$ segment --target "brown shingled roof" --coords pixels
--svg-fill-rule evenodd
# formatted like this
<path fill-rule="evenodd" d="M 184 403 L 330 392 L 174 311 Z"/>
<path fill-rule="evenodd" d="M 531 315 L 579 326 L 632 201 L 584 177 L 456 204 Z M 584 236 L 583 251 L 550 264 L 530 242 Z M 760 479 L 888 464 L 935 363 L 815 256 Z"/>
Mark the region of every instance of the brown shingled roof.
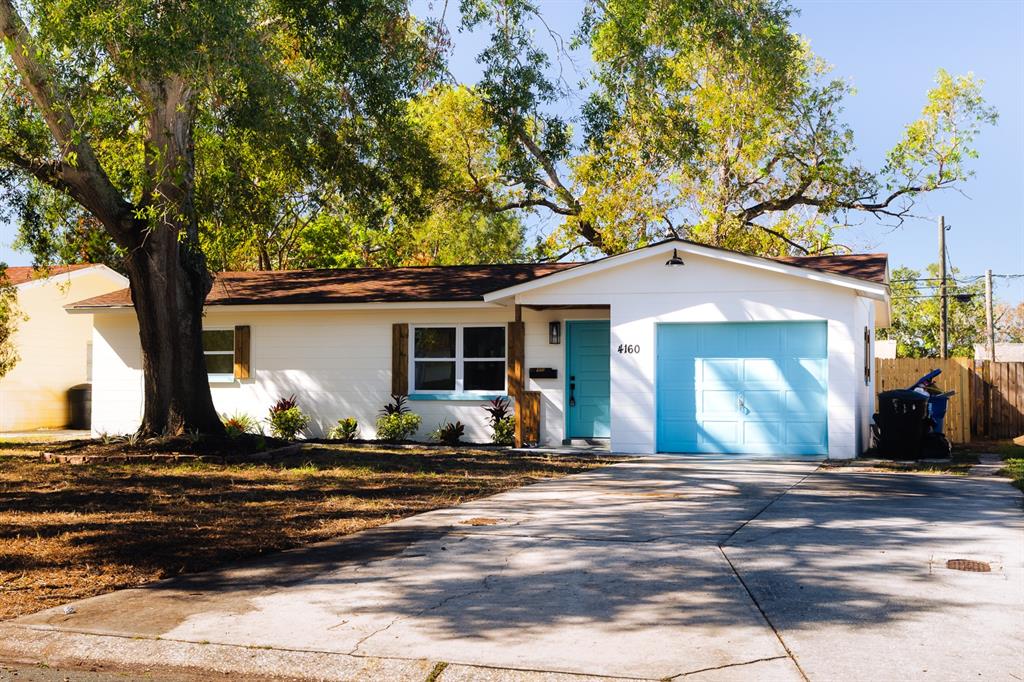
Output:
<path fill-rule="evenodd" d="M 887 284 L 887 268 L 888 258 L 886 254 L 847 254 L 841 255 L 786 257 L 778 257 L 770 259 L 783 263 L 812 269 L 832 274 L 842 275 L 881 284 Z"/>
<path fill-rule="evenodd" d="M 205 305 L 310 304 L 333 303 L 435 302 L 481 301 L 485 294 L 579 266 L 585 263 L 550 263 L 546 264 L 516 264 L 335 269 L 217 273 Z M 795 266 L 885 284 L 887 275 L 887 257 L 883 254 L 854 254 L 850 255 L 789 257 L 768 259 Z M 129 290 L 124 289 L 71 304 L 70 309 L 132 306 Z"/>
<path fill-rule="evenodd" d="M 548 263 L 544 264 L 519 264 L 301 270 L 215 273 L 213 286 L 206 299 L 206 305 L 358 303 L 403 302 L 449 302 L 480 301 L 485 293 L 523 283 L 545 275 L 575 267 L 581 263 Z M 75 308 L 131 306 L 131 301 L 128 288 L 71 304 Z"/>
<path fill-rule="evenodd" d="M 94 266 L 93 264 L 85 263 L 84 264 L 62 265 L 42 267 L 28 266 L 8 266 L 5 271 L 5 279 L 15 286 L 39 279 L 43 279 Z"/>

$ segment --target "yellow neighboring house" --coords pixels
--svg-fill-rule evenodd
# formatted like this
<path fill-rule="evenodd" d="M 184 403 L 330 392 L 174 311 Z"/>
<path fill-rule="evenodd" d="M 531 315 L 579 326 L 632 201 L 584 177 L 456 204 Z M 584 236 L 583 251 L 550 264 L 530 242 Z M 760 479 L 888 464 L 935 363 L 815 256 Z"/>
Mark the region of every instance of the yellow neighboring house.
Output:
<path fill-rule="evenodd" d="M 91 381 L 92 317 L 67 314 L 64 305 L 128 287 L 127 278 L 104 265 L 79 264 L 36 269 L 32 267 L 7 267 L 5 276 L 15 286 L 20 312 L 28 318 L 20 321 L 14 340 L 21 359 L 10 373 L 0 379 L 0 432 L 19 431 L 67 427 L 70 419 L 68 388 Z"/>

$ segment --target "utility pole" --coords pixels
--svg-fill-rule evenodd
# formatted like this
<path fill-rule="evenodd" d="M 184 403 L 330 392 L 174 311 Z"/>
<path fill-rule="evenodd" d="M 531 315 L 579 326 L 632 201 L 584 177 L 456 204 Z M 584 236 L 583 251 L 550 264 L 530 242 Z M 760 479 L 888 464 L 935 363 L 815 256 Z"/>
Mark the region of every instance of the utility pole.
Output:
<path fill-rule="evenodd" d="M 995 354 L 994 310 L 993 312 L 993 277 L 991 269 L 987 269 L 985 277 L 985 295 L 986 317 L 986 336 L 988 348 L 988 359 L 994 363 L 996 359 Z"/>
<path fill-rule="evenodd" d="M 944 216 L 940 216 L 938 221 L 939 241 L 940 285 L 940 356 L 943 360 L 948 357 L 948 306 L 947 283 L 947 266 L 945 242 L 945 234 L 946 230 Z"/>

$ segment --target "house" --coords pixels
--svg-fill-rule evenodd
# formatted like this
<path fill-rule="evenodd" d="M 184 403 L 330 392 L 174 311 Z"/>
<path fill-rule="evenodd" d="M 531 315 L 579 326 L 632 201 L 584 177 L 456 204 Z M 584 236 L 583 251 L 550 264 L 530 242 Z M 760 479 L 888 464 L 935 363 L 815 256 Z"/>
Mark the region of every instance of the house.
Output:
<path fill-rule="evenodd" d="M 489 434 L 482 402 L 500 394 L 516 398 L 520 438 L 551 446 L 575 439 L 609 439 L 613 450 L 634 453 L 685 452 L 852 457 L 865 450 L 874 398 L 874 328 L 889 324 L 888 262 L 884 255 L 844 255 L 767 259 L 673 239 L 626 253 L 584 263 L 219 273 L 207 299 L 204 336 L 213 398 L 219 412 L 264 416 L 277 397 L 295 394 L 319 435 L 341 417 L 356 417 L 363 437 L 373 437 L 375 416 L 391 394 L 408 394 L 412 407 L 424 417 L 421 438 L 443 420 L 462 420 L 468 440 L 487 441 Z M 94 326 L 93 430 L 123 433 L 137 428 L 142 412 L 142 370 L 136 321 L 126 289 L 69 305 L 71 314 L 92 314 Z"/>
<path fill-rule="evenodd" d="M 31 430 L 47 428 L 63 428 L 69 424 L 68 388 L 90 381 L 92 322 L 89 316 L 68 316 L 64 309 L 65 304 L 123 289 L 129 284 L 126 278 L 104 265 L 80 264 L 45 268 L 7 267 L 5 276 L 15 288 L 19 310 L 24 316 L 13 338 L 20 360 L 10 372 L 0 380 L 0 432 Z"/>
<path fill-rule="evenodd" d="M 998 362 L 1019 362 L 1024 361 L 1024 343 L 1008 342 L 997 342 L 995 345 L 995 357 Z M 991 360 L 988 343 L 974 344 L 975 360 Z"/>
<path fill-rule="evenodd" d="M 897 356 L 897 341 L 894 339 L 875 339 L 875 357 L 878 359 L 895 359 Z"/>

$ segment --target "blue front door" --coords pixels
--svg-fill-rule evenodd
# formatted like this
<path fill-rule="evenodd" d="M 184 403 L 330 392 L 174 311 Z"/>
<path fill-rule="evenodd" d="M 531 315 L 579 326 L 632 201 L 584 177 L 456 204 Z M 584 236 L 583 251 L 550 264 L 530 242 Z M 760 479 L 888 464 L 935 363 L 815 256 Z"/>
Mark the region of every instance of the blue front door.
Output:
<path fill-rule="evenodd" d="M 661 452 L 700 453 L 744 453 L 786 455 L 827 455 L 827 324 L 823 322 L 659 324 L 657 338 L 657 444 Z"/>
<path fill-rule="evenodd" d="M 610 436 L 610 326 L 608 321 L 568 321 L 567 328 L 566 414 L 567 415 L 567 438 L 605 438 Z"/>

